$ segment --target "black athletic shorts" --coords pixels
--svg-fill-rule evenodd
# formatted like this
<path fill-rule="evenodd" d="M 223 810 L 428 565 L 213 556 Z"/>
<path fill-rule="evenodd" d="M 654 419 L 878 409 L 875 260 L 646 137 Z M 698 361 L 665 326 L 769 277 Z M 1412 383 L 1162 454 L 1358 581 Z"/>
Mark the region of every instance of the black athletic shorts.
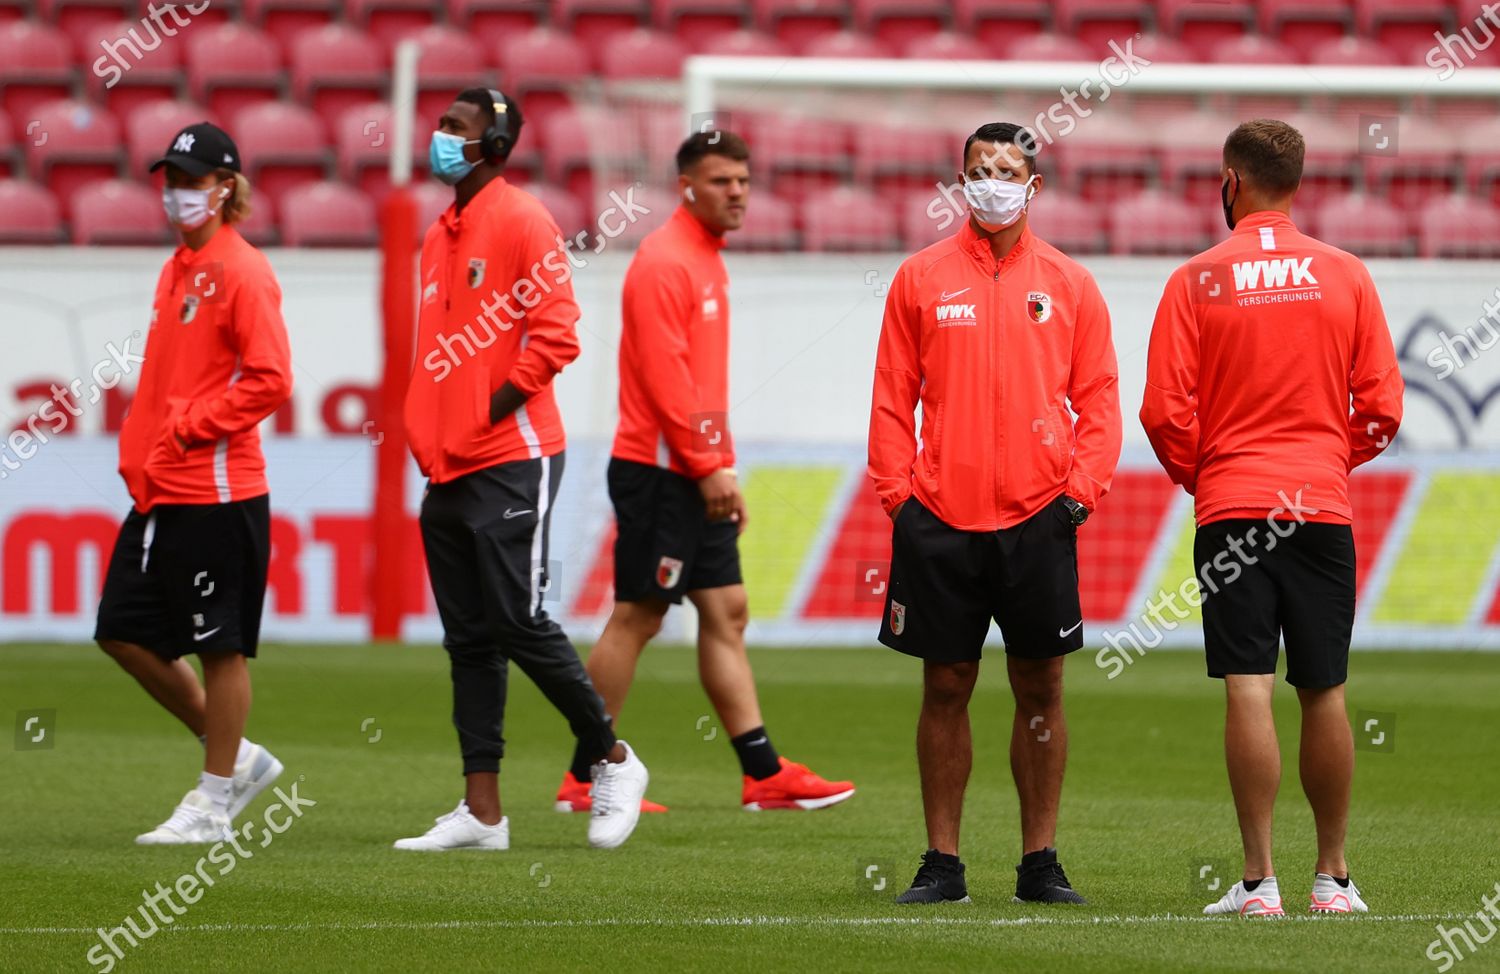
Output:
<path fill-rule="evenodd" d="M 617 533 L 614 549 L 614 584 L 616 601 L 631 602 L 649 598 L 680 604 L 686 592 L 741 584 L 742 578 L 738 547 L 738 525 L 731 521 L 710 522 L 697 482 L 670 470 L 612 457 L 607 472 L 608 491 L 616 513 Z"/>
<path fill-rule="evenodd" d="M 95 639 L 138 644 L 170 660 L 194 653 L 237 652 L 248 657 L 256 656 L 268 573 L 270 546 L 270 514 L 268 494 L 255 498 L 221 504 L 187 505 L 160 504 L 144 515 L 132 508 L 122 525 L 107 570 L 96 623 Z"/>
<path fill-rule="evenodd" d="M 1274 533 L 1265 519 L 1224 519 L 1198 527 L 1194 544 L 1194 564 L 1198 566 L 1208 675 L 1219 679 L 1230 674 L 1275 674 L 1280 640 L 1286 641 L 1287 682 L 1298 688 L 1323 688 L 1346 683 L 1349 647 L 1355 612 L 1355 551 L 1351 526 L 1341 524 L 1280 522 Z"/>
<path fill-rule="evenodd" d="M 1021 524 L 992 531 L 963 531 L 946 525 L 912 496 L 901 510 L 893 526 L 893 551 L 888 594 L 879 639 L 887 647 L 934 662 L 978 661 L 992 618 L 999 624 L 1007 655 L 1036 659 L 1056 658 L 1081 648 L 1083 639 L 1077 568 L 1077 531 L 1060 496 Z"/>

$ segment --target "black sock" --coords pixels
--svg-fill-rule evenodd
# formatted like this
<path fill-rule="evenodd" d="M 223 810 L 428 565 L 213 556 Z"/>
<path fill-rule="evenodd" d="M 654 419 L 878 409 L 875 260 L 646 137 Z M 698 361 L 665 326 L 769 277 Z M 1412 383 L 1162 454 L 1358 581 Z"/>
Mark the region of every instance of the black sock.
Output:
<path fill-rule="evenodd" d="M 780 769 L 779 755 L 769 740 L 765 727 L 761 726 L 731 739 L 731 743 L 739 760 L 744 774 L 756 780 L 763 780 L 776 774 Z"/>
<path fill-rule="evenodd" d="M 570 770 L 577 781 L 584 782 L 591 782 L 591 767 L 599 758 L 584 751 L 584 746 L 581 739 L 575 745 L 575 749 Z M 614 718 L 606 716 L 606 720 L 612 729 Z"/>
<path fill-rule="evenodd" d="M 1350 881 L 1349 877 L 1347 875 L 1341 878 L 1339 877 L 1332 877 L 1337 884 L 1342 888 L 1347 888 Z"/>
<path fill-rule="evenodd" d="M 1024 854 L 1021 863 L 1021 869 L 1026 869 L 1049 862 L 1055 862 L 1057 858 L 1056 849 L 1051 846 L 1040 850 Z"/>
<path fill-rule="evenodd" d="M 1246 892 L 1252 892 L 1259 886 L 1262 881 L 1261 878 L 1253 881 L 1247 880 L 1242 880 L 1243 887 Z"/>
<path fill-rule="evenodd" d="M 961 864 L 960 858 L 955 854 L 947 854 L 939 852 L 935 849 L 929 850 L 929 857 L 940 863 L 956 866 Z"/>

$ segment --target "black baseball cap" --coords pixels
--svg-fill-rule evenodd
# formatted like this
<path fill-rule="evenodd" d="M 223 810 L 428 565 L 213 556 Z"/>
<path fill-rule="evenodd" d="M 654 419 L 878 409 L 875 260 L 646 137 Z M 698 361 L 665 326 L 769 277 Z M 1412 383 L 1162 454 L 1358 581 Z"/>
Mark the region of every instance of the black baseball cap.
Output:
<path fill-rule="evenodd" d="M 149 171 L 153 172 L 169 163 L 194 176 L 202 176 L 219 169 L 227 169 L 237 173 L 241 171 L 239 152 L 230 136 L 215 125 L 205 121 L 186 127 L 176 134 L 163 157 L 152 164 Z"/>

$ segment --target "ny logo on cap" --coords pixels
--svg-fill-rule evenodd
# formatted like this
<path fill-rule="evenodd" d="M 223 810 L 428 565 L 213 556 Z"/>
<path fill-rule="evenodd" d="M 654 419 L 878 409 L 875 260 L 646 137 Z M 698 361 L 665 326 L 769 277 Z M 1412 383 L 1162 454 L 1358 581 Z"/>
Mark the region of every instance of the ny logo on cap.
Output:
<path fill-rule="evenodd" d="M 173 151 L 186 152 L 191 152 L 195 137 L 192 133 L 183 132 L 177 138 L 173 146 Z"/>

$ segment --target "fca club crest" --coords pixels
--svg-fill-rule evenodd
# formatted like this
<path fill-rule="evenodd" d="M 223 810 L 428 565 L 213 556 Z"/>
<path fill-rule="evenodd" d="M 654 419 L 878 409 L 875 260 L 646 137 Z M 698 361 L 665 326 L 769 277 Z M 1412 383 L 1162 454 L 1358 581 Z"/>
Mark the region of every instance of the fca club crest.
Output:
<path fill-rule="evenodd" d="M 900 603 L 892 600 L 890 611 L 890 627 L 893 634 L 899 636 L 904 632 L 906 617 L 906 607 Z"/>
<path fill-rule="evenodd" d="M 1027 299 L 1027 313 L 1032 320 L 1038 323 L 1043 323 L 1050 318 L 1052 307 L 1050 295 L 1044 292 L 1028 292 Z"/>
<path fill-rule="evenodd" d="M 680 580 L 683 567 L 683 561 L 664 556 L 660 560 L 656 575 L 656 582 L 660 588 L 669 590 L 675 588 Z"/>
<path fill-rule="evenodd" d="M 477 288 L 482 282 L 484 278 L 486 262 L 483 258 L 473 258 L 469 260 L 468 271 L 468 283 L 471 288 Z"/>
<path fill-rule="evenodd" d="M 179 313 L 180 323 L 185 324 L 190 323 L 195 317 L 201 301 L 200 295 L 195 294 L 186 294 Z"/>

